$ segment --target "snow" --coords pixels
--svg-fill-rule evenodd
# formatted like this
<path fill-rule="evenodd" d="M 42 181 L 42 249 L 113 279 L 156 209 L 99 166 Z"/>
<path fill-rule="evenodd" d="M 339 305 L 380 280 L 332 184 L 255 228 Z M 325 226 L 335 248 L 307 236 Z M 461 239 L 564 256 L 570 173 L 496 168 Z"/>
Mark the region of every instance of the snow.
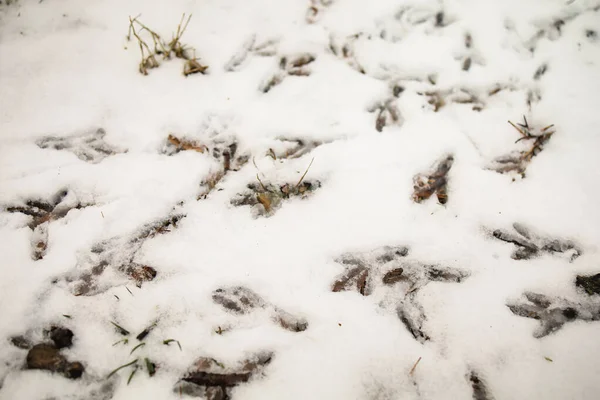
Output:
<path fill-rule="evenodd" d="M 598 135 L 600 96 L 600 2 L 596 0 L 450 0 L 428 1 L 290 0 L 120 1 L 20 0 L 0 3 L 0 345 L 0 399 L 179 399 L 176 385 L 200 357 L 215 358 L 231 372 L 246 359 L 264 351 L 274 354 L 271 361 L 247 382 L 228 390 L 232 399 L 596 399 L 600 390 L 600 322 L 576 319 L 544 337 L 533 337 L 541 322 L 514 314 L 506 305 L 523 302 L 526 291 L 550 296 L 553 307 L 566 303 L 599 311 L 600 298 L 575 286 L 575 276 L 598 274 L 600 236 Z M 208 74 L 182 75 L 185 60 L 173 57 L 142 76 L 138 43 L 126 39 L 129 17 L 135 17 L 169 41 L 183 13 L 193 16 L 180 42 L 192 47 Z M 27 352 L 12 345 L 9 338 L 23 335 L 33 344 L 48 341 L 43 331 L 55 324 L 74 331 L 74 345 L 60 352 L 70 361 L 82 361 L 86 371 L 80 380 L 69 380 L 57 373 L 25 369 Z M 516 246 L 493 238 L 493 230 L 509 231 L 519 222 L 541 238 L 571 240 L 583 254 L 575 259 L 545 251 L 524 261 L 511 258 Z M 529 162 L 524 177 L 492 171 L 493 160 L 531 147 L 507 121 L 522 123 L 524 114 L 534 134 L 553 123 L 555 132 Z M 34 218 L 10 209 L 31 200 L 49 201 L 62 190 L 69 192 L 61 206 L 69 211 L 46 221 L 48 242 L 42 260 L 31 259 L 42 228 L 30 228 Z M 301 181 L 314 184 L 305 196 L 291 196 L 269 213 L 261 204 L 234 206 L 231 201 L 251 185 L 295 185 Z M 448 203 L 439 205 L 435 195 L 419 204 L 412 201 L 414 176 L 434 173 L 436 164 L 450 153 L 455 161 L 448 174 Z M 238 314 L 212 300 L 216 288 L 245 287 L 259 295 L 265 304 Z M 363 296 L 352 282 L 345 291 L 332 292 L 332 285 L 352 268 L 338 261 L 349 254 L 368 261 L 370 294 Z M 403 306 L 425 313 L 422 329 L 431 340 L 417 341 L 399 317 Z M 128 368 L 107 379 L 112 370 L 138 357 L 151 359 L 159 367 L 153 378 L 142 368 L 128 384 Z M 463 271 L 467 276 L 459 282 L 427 279 L 427 265 Z M 408 246 L 408 254 L 385 264 L 372 261 L 384 246 Z M 381 274 L 399 267 L 420 285 L 381 283 Z M 151 266 L 157 277 L 138 286 L 125 269 L 130 266 Z M 175 150 L 166 143 L 169 135 L 208 147 L 210 151 Z M 208 179 L 221 171 L 232 144 L 237 146 L 225 177 L 207 195 Z M 308 323 L 307 329 L 296 333 L 279 325 L 278 312 Z M 299 140 L 319 144 L 298 157 L 281 158 Z M 133 355 L 135 336 L 156 321 L 156 326 Z M 74 296 L 87 273 L 97 285 L 87 294 Z M 162 232 L 154 224 L 177 215 L 186 216 Z M 130 330 L 129 343 L 112 345 L 123 338 L 110 322 Z M 434 91 L 447 98 L 438 111 L 428 100 Z M 302 54 L 316 60 L 298 68 L 289 65 Z M 278 73 L 284 79 L 265 94 L 261 89 Z M 480 111 L 458 101 L 476 95 Z M 486 386 L 483 395 L 473 388 L 473 375 Z M 104 260 L 108 264 L 98 277 L 90 271 Z M 385 126 L 375 129 L 379 114 L 385 116 Z M 279 67 L 283 55 L 289 60 L 285 71 Z M 395 98 L 394 86 L 405 89 Z M 544 63 L 547 71 L 534 78 Z"/>

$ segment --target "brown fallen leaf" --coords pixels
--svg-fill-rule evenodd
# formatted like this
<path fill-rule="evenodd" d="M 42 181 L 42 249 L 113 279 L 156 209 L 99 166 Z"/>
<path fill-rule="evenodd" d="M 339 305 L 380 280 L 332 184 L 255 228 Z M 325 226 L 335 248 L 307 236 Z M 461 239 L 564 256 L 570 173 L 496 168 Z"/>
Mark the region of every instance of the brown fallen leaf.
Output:
<path fill-rule="evenodd" d="M 185 139 L 180 139 L 170 133 L 167 139 L 169 143 L 176 147 L 178 151 L 185 150 L 191 150 L 196 151 L 202 153 L 206 150 L 208 150 L 207 147 Z"/>

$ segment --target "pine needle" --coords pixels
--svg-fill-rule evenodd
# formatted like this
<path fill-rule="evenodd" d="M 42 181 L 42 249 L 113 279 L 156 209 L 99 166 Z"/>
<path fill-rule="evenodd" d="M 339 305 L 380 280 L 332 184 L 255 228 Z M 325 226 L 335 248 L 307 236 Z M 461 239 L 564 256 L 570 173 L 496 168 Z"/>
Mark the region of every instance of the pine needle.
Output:
<path fill-rule="evenodd" d="M 137 345 L 131 350 L 130 355 L 134 353 L 133 352 L 139 348 L 145 346 L 145 344 L 147 343 L 143 342 Z"/>
<path fill-rule="evenodd" d="M 111 323 L 118 331 L 121 335 L 126 336 L 130 334 L 131 333 L 119 325 L 112 321 L 111 322 Z"/>
<path fill-rule="evenodd" d="M 108 379 L 120 370 L 127 367 L 132 365 L 136 363 L 138 360 L 137 358 L 129 363 L 123 365 L 119 367 L 114 370 L 108 375 L 106 379 Z"/>
<path fill-rule="evenodd" d="M 137 367 L 133 369 L 127 381 L 127 384 L 128 386 L 131 381 L 133 377 L 137 371 Z"/>
<path fill-rule="evenodd" d="M 168 345 L 172 342 L 176 342 L 177 343 L 179 348 L 180 348 L 180 351 L 182 351 L 182 349 L 181 345 L 179 341 L 174 339 L 166 339 L 168 340 L 164 340 L 163 343 L 164 345 Z"/>

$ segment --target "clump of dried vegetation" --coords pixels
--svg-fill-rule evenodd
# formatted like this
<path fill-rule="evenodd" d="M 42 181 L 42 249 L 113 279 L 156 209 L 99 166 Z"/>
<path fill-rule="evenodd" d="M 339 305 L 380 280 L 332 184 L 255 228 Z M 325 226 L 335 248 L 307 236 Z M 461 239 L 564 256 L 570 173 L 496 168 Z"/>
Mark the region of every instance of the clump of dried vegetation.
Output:
<path fill-rule="evenodd" d="M 524 178 L 526 169 L 534 157 L 538 155 L 553 135 L 555 134 L 554 125 L 548 125 L 540 129 L 535 128 L 530 126 L 525 116 L 523 125 L 519 123 L 515 124 L 510 121 L 507 122 L 520 133 L 521 137 L 515 141 L 515 144 L 525 140 L 528 144 L 528 148 L 524 150 L 516 151 L 500 157 L 494 160 L 490 169 L 502 174 L 511 173 L 516 173 Z"/>
<path fill-rule="evenodd" d="M 204 74 L 208 68 L 208 66 L 201 64 L 195 53 L 195 49 L 182 43 L 181 39 L 188 26 L 192 15 L 189 15 L 186 20 L 184 13 L 176 31 L 169 42 L 164 41 L 160 35 L 139 21 L 139 15 L 134 18 L 129 17 L 129 29 L 127 37 L 128 42 L 133 38 L 135 38 L 139 46 L 141 54 L 141 60 L 139 66 L 139 72 L 144 75 L 148 75 L 148 70 L 160 67 L 158 59 L 160 56 L 164 60 L 168 60 L 173 57 L 185 60 L 183 74 L 186 76 L 198 73 Z M 148 37 L 149 35 L 153 45 L 152 50 L 143 36 Z"/>
<path fill-rule="evenodd" d="M 304 179 L 314 160 L 313 159 L 299 181 L 295 184 L 291 183 L 287 183 L 280 185 L 269 183 L 264 184 L 257 173 L 257 183 L 251 183 L 247 185 L 247 191 L 239 194 L 231 200 L 231 204 L 235 206 L 244 206 L 248 205 L 254 207 L 258 215 L 269 217 L 272 216 L 281 205 L 283 201 L 294 197 L 305 198 L 322 186 L 319 180 L 309 181 L 305 181 Z"/>

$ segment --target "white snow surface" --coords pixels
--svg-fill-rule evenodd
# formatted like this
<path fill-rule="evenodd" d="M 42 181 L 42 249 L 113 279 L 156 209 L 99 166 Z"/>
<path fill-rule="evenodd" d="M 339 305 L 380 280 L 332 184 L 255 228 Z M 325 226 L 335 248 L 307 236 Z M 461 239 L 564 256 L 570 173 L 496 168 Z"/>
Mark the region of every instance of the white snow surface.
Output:
<path fill-rule="evenodd" d="M 600 0 L 377 0 L 180 0 L 158 1 L 128 0 L 20 0 L 0 6 L 0 400 L 90 399 L 180 399 L 174 387 L 199 357 L 211 357 L 230 367 L 259 352 L 273 352 L 272 361 L 247 382 L 228 390 L 232 399 L 596 399 L 600 397 L 600 322 L 577 319 L 545 337 L 533 337 L 540 322 L 513 314 L 507 305 L 529 291 L 596 308 L 600 300 L 575 286 L 575 276 L 599 273 L 600 213 Z M 407 246 L 409 255 L 380 268 L 442 266 L 467 272 L 461 283 L 429 282 L 414 294 L 425 316 L 422 328 L 430 340 L 417 341 L 398 316 L 408 291 L 401 284 L 385 285 L 375 277 L 368 297 L 355 290 L 332 292 L 332 286 L 347 270 L 337 259 L 348 254 L 373 254 L 386 246 Z M 182 75 L 183 59 L 163 60 L 145 76 L 139 72 L 139 44 L 126 38 L 131 15 L 170 41 L 183 13 L 193 16 L 180 42 L 194 48 L 199 62 L 209 67 L 205 74 Z M 44 330 L 56 324 L 74 331 L 73 345 L 60 353 L 85 365 L 83 378 L 71 381 L 57 373 L 25 369 L 27 351 L 11 345 L 10 338 L 22 334 L 34 343 L 45 342 Z M 525 224 L 541 236 L 572 240 L 582 252 L 576 260 L 547 252 L 525 261 L 510 258 L 515 246 L 491 237 L 494 229 L 510 230 L 513 223 Z M 86 204 L 49 223 L 46 256 L 32 260 L 30 217 L 9 208 L 32 199 L 46 200 L 67 189 L 66 202 Z M 322 183 L 309 197 L 285 200 L 272 216 L 259 215 L 260 206 L 235 206 L 230 202 L 249 185 L 297 183 L 313 159 L 304 181 Z M 291 332 L 280 327 L 265 308 L 239 315 L 212 301 L 216 288 L 246 286 L 273 306 L 309 323 L 306 331 Z M 507 121 L 523 122 L 523 116 L 538 130 L 552 123 L 556 132 L 529 164 L 524 178 L 490 170 L 491 161 L 512 151 L 526 149 L 527 143 Z M 448 202 L 442 206 L 434 197 L 417 204 L 412 199 L 414 175 L 429 172 L 448 153 L 455 158 L 448 176 Z M 237 152 L 251 157 L 238 171 L 231 170 L 206 197 L 198 200 L 203 180 L 223 166 L 211 153 L 218 142 L 237 143 Z M 70 279 L 94 263 L 94 246 L 107 241 L 113 253 L 96 292 L 76 297 Z M 95 153 L 86 161 L 81 138 L 71 150 L 39 146 L 43 138 L 93 134 L 103 128 L 103 141 L 115 154 Z M 478 95 L 484 109 L 449 101 L 436 112 L 422 92 L 463 88 Z M 280 68 L 280 58 L 308 54 L 316 59 L 305 67 L 309 76 L 289 75 L 265 94 L 261 89 Z M 185 215 L 174 228 L 143 241 L 138 251 L 130 252 L 127 241 L 149 225 L 176 214 Z M 132 255 L 135 263 L 154 267 L 157 277 L 137 287 L 115 263 Z M 324 142 L 300 158 L 270 158 L 269 148 L 280 154 L 288 146 L 277 138 Z M 153 377 L 140 370 L 128 385 L 128 369 L 106 378 L 112 370 L 134 359 L 147 357 L 159 366 Z M 170 155 L 163 152 L 169 134 L 206 144 L 210 152 L 183 151 Z M 377 131 L 374 106 L 391 100 L 400 118 Z M 236 68 L 226 68 L 248 43 L 258 45 L 272 40 L 271 56 L 251 51 Z M 135 335 L 155 321 L 156 326 L 132 356 Z M 348 44 L 350 62 L 334 54 L 330 41 Z M 132 332 L 128 345 L 112 344 L 121 339 L 111 320 Z M 486 385 L 486 394 L 479 398 L 470 378 L 473 373 Z M 397 98 L 392 95 L 394 84 L 405 88 Z M 463 70 L 465 58 L 472 57 L 469 70 Z M 547 72 L 533 78 L 543 64 Z M 499 84 L 504 90 L 488 95 Z"/>

